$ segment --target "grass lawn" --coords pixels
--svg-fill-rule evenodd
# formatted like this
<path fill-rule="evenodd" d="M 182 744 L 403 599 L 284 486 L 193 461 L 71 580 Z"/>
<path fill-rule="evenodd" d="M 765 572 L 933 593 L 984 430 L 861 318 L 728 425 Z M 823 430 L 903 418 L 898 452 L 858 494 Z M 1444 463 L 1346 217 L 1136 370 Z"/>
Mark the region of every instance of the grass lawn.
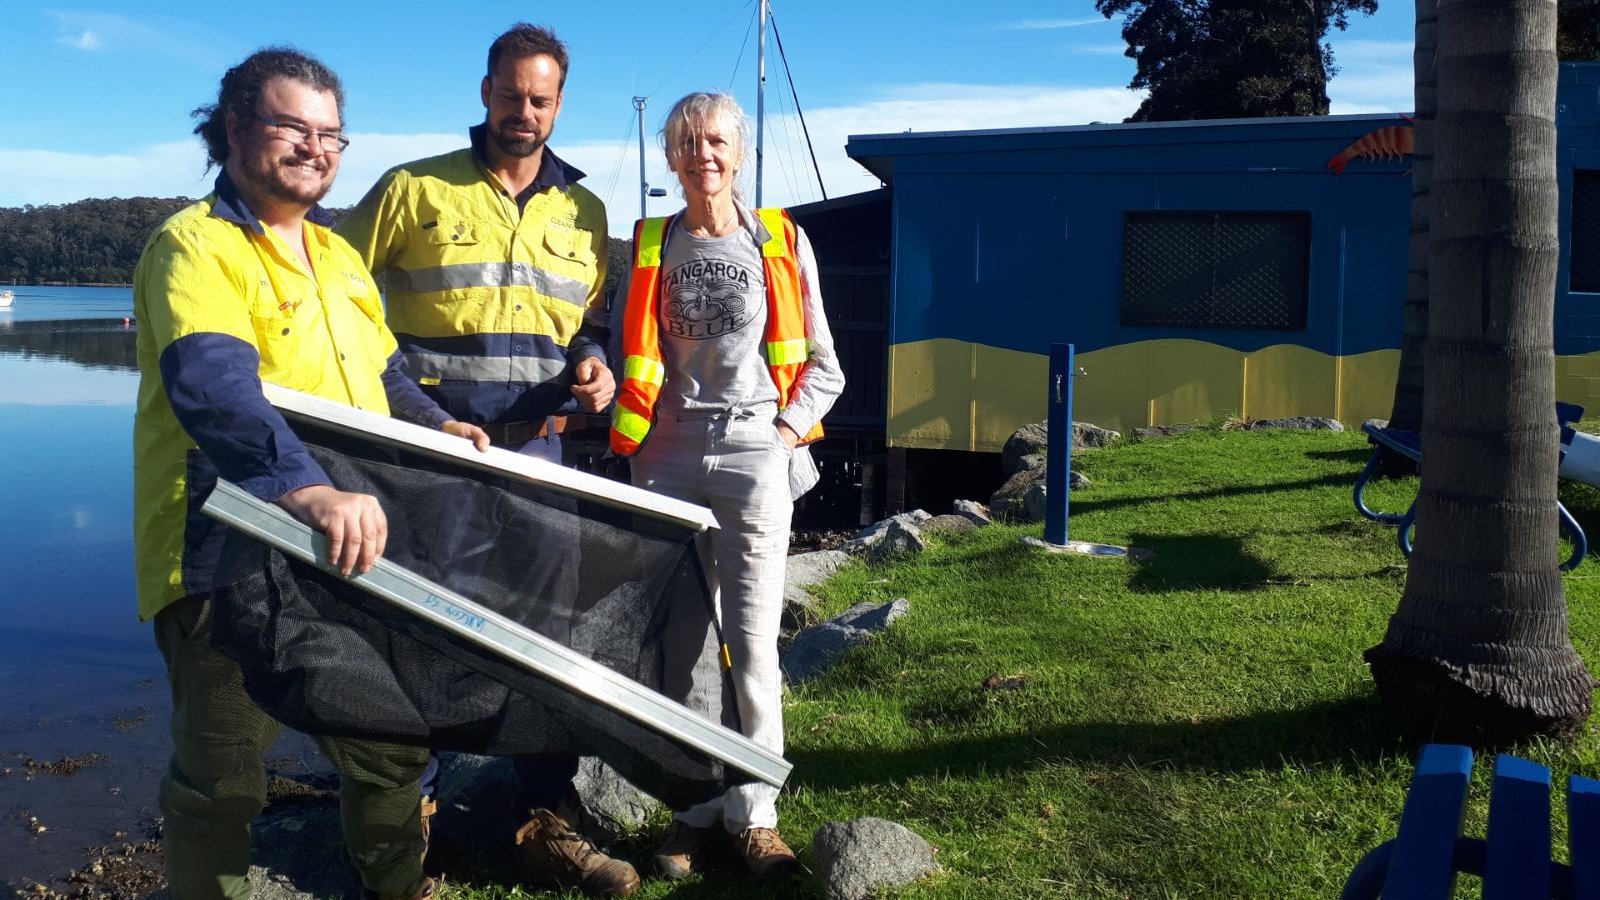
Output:
<path fill-rule="evenodd" d="M 1144 563 L 1042 554 L 1018 541 L 1042 528 L 997 526 L 944 539 L 916 560 L 879 569 L 853 562 L 822 589 L 827 614 L 861 601 L 909 597 L 912 611 L 886 635 L 786 699 L 788 754 L 796 769 L 780 803 L 783 832 L 803 850 L 818 824 L 870 815 L 901 822 L 936 845 L 943 872 L 895 897 L 1326 898 L 1335 896 L 1359 855 L 1394 834 L 1414 757 L 1377 701 L 1360 653 L 1379 641 L 1402 590 L 1404 571 L 1392 530 L 1357 516 L 1349 492 L 1369 450 L 1360 434 L 1207 430 L 1076 454 L 1075 464 L 1094 484 L 1072 493 L 1073 538 L 1151 548 L 1155 557 Z M 1591 667 L 1600 660 L 1600 563 L 1592 559 L 1565 579 L 1574 642 Z M 673 885 L 648 879 L 642 897 L 821 896 L 813 881 L 759 887 L 732 871 Z M 1551 766 L 1559 783 L 1570 772 L 1600 774 L 1600 756 L 1592 728 L 1576 746 L 1535 745 L 1517 752 Z M 1590 530 L 1600 536 L 1600 491 L 1564 484 L 1561 496 Z M 1375 485 L 1368 498 L 1402 508 L 1416 491 L 1415 480 Z M 664 818 L 620 848 L 642 863 L 665 831 Z M 1469 829 L 1481 834 L 1488 768 L 1480 765 L 1471 800 Z M 506 892 L 453 886 L 461 895 L 493 900 Z M 1564 810 L 1557 800 L 1557 840 L 1564 842 Z"/>

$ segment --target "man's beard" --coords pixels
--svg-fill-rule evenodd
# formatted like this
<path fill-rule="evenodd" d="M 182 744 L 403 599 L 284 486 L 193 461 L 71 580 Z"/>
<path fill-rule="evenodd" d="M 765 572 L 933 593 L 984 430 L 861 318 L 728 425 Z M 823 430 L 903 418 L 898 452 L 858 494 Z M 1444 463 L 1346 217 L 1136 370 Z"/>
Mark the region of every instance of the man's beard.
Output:
<path fill-rule="evenodd" d="M 516 158 L 527 158 L 538 152 L 546 144 L 546 136 L 536 136 L 525 138 L 509 136 L 503 132 L 512 127 L 524 127 L 531 124 L 527 120 L 508 118 L 500 121 L 497 127 L 489 130 L 490 137 L 501 151 L 507 155 Z"/>
<path fill-rule="evenodd" d="M 322 200 L 331 189 L 333 182 L 331 178 L 318 182 L 315 187 L 307 188 L 295 183 L 291 183 L 285 179 L 282 170 L 285 159 L 275 159 L 262 164 L 247 159 L 243 168 L 256 190 L 277 201 L 304 207 L 308 209 Z"/>

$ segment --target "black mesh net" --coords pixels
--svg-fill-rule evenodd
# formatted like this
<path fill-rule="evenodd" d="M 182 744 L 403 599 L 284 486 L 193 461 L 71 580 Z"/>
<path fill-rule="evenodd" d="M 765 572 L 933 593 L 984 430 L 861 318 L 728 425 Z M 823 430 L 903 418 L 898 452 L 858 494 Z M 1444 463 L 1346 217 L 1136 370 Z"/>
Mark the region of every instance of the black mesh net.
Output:
<path fill-rule="evenodd" d="M 636 785 L 678 808 L 715 796 L 747 775 L 555 681 L 529 671 L 359 588 L 237 532 L 229 532 L 219 569 L 214 644 L 241 665 L 249 695 L 277 720 L 308 733 L 376 739 L 491 755 L 566 752 L 599 756 Z M 722 725 L 738 730 L 731 679 L 717 669 L 709 597 L 690 528 L 476 470 L 397 445 L 350 437 L 291 415 L 293 427 L 338 489 L 376 495 L 389 521 L 385 559 L 585 655 L 642 685 L 672 696 L 721 692 Z"/>

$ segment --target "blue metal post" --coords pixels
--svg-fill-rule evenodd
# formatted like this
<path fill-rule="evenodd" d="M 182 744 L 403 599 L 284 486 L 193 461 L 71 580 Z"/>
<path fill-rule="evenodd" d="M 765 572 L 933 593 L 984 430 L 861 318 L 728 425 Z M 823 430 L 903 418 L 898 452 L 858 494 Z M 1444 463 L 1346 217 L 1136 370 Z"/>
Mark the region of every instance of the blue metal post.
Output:
<path fill-rule="evenodd" d="M 1072 434 L 1072 396 L 1075 347 L 1069 343 L 1052 344 L 1050 356 L 1047 434 L 1048 438 L 1046 476 L 1046 514 L 1044 538 L 1047 543 L 1060 546 L 1068 543 L 1068 523 Z"/>

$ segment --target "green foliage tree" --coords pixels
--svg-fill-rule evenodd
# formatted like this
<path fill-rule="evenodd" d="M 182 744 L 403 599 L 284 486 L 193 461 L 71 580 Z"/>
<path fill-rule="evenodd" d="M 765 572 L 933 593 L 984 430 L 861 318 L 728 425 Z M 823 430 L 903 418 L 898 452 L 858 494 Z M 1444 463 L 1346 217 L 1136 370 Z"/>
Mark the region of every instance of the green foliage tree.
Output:
<path fill-rule="evenodd" d="M 1318 115 L 1328 114 L 1327 80 L 1335 71 L 1332 50 L 1323 43 L 1329 28 L 1345 29 L 1350 14 L 1371 14 L 1377 10 L 1377 0 L 1095 0 L 1095 8 L 1108 18 L 1124 16 L 1122 34 L 1128 45 L 1127 55 L 1138 64 L 1130 88 L 1148 90 L 1148 96 L 1128 121 L 1157 121 L 1211 118 Z"/>
<path fill-rule="evenodd" d="M 125 284 L 131 281 L 133 269 L 150 233 L 168 217 L 193 201 L 185 198 L 133 198 L 91 199 L 58 205 L 0 208 L 0 283 L 60 282 Z"/>

